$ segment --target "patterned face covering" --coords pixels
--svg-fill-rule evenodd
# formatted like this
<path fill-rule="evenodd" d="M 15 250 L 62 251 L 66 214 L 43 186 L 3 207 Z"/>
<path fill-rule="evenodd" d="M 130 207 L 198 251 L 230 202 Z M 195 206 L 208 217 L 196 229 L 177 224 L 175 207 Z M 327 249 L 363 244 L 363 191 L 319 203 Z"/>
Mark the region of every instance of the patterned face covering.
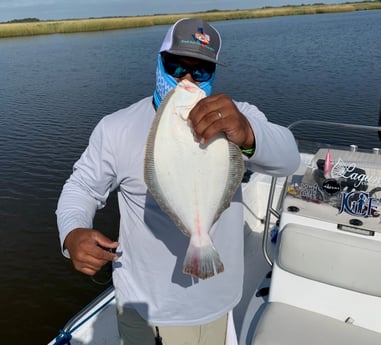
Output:
<path fill-rule="evenodd" d="M 177 83 L 176 79 L 170 75 L 166 73 L 162 61 L 161 55 L 159 52 L 158 57 L 156 73 L 156 88 L 153 97 L 155 108 L 158 109 L 160 105 L 166 94 L 176 87 Z M 205 82 L 198 83 L 198 86 L 203 90 L 204 90 L 207 96 L 210 96 L 212 92 L 212 88 L 215 78 L 215 72 L 211 79 Z"/>

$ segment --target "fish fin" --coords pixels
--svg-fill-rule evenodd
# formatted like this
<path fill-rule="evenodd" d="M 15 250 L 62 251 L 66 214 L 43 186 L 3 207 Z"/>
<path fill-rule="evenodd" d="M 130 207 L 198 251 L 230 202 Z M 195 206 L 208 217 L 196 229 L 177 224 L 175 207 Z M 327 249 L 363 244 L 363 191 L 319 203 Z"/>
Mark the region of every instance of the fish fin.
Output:
<path fill-rule="evenodd" d="M 174 93 L 176 89 L 173 89 L 165 96 L 158 110 L 157 111 L 152 123 L 147 139 L 145 152 L 144 169 L 144 175 L 145 181 L 149 189 L 154 189 L 156 182 L 154 168 L 154 153 L 155 139 L 159 124 L 164 110 L 171 97 Z"/>
<path fill-rule="evenodd" d="M 183 264 L 183 273 L 191 275 L 201 279 L 206 279 L 212 277 L 216 274 L 222 273 L 224 271 L 224 267 L 218 253 L 210 240 L 208 244 L 202 246 L 198 246 L 194 244 L 191 240 L 188 248 L 186 254 Z"/>
<path fill-rule="evenodd" d="M 221 202 L 219 206 L 214 219 L 213 224 L 218 220 L 221 215 L 223 211 L 229 207 L 232 199 L 237 190 L 241 183 L 245 172 L 245 168 L 241 150 L 237 145 L 231 142 L 228 142 L 229 148 L 229 158 L 231 162 L 230 167 L 228 183 L 224 192 L 225 198 L 221 200 Z"/>
<path fill-rule="evenodd" d="M 175 89 L 173 89 L 167 93 L 157 111 L 152 123 L 150 131 L 147 138 L 145 153 L 144 166 L 144 179 L 148 190 L 152 195 L 155 200 L 159 206 L 172 220 L 176 225 L 185 235 L 190 236 L 184 225 L 180 219 L 172 209 L 168 201 L 165 197 L 163 192 L 161 189 L 157 180 L 155 168 L 155 159 L 154 155 L 155 147 L 155 140 L 159 124 L 164 111 L 172 96 L 175 92 Z"/>

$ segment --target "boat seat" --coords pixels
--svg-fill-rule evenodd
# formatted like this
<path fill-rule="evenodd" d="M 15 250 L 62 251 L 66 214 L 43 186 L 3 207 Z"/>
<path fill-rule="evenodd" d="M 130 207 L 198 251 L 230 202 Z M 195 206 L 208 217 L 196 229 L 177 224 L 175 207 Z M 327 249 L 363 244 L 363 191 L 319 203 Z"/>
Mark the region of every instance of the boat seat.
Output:
<path fill-rule="evenodd" d="M 327 284 L 381 298 L 381 266 L 373 263 L 381 263 L 381 242 L 369 238 L 352 235 L 341 232 L 334 232 L 298 224 L 287 224 L 281 232 L 278 254 L 275 265 L 283 270 L 295 275 Z"/>
<path fill-rule="evenodd" d="M 364 328 L 313 312 L 283 303 L 276 302 L 272 302 L 267 305 L 256 329 L 255 336 L 251 345 L 323 345 L 377 345 L 381 344 L 381 334 Z"/>
<path fill-rule="evenodd" d="M 381 241 L 375 239 L 337 231 L 331 231 L 304 225 L 288 223 L 280 232 L 278 252 L 274 263 L 270 291 L 269 300 L 257 325 L 251 345 L 360 345 L 381 345 L 381 332 L 379 332 L 381 319 L 379 312 L 381 304 Z"/>

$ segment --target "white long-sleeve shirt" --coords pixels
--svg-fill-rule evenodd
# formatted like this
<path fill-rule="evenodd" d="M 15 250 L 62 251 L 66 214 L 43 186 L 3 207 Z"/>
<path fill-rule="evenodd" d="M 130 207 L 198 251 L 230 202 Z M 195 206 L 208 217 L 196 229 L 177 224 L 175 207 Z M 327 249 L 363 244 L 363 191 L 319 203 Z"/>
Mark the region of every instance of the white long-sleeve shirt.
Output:
<path fill-rule="evenodd" d="M 147 189 L 144 180 L 144 166 L 145 144 L 155 113 L 150 96 L 131 106 L 103 118 L 93 131 L 87 148 L 74 166 L 74 171 L 64 186 L 57 208 L 57 219 L 60 238 L 62 246 L 67 233 L 76 228 L 91 228 L 96 210 L 104 206 L 110 191 L 117 189 L 120 214 L 119 247 L 117 251 L 123 253 L 114 265 L 113 278 L 118 305 L 136 308 L 141 315 L 154 325 L 193 325 L 206 323 L 216 319 L 231 310 L 240 301 L 243 281 L 243 210 L 241 188 L 237 190 L 229 208 L 225 210 L 210 232 L 214 244 L 224 265 L 224 272 L 206 280 L 198 280 L 182 273 L 182 265 L 189 240 L 161 210 Z M 293 136 L 288 129 L 268 122 L 265 116 L 254 106 L 247 103 L 235 102 L 238 108 L 248 119 L 256 137 L 256 151 L 248 162 L 255 171 L 278 176 L 285 176 L 294 172 L 299 164 L 299 156 Z"/>

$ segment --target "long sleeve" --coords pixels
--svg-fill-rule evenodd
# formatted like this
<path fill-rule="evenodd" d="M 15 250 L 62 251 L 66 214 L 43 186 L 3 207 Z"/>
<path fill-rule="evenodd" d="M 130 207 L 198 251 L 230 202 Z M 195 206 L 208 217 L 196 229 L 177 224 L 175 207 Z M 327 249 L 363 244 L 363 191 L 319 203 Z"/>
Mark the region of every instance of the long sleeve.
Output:
<path fill-rule="evenodd" d="M 300 161 L 300 157 L 295 140 L 291 132 L 288 128 L 269 122 L 263 113 L 258 110 L 255 106 L 242 102 L 237 102 L 238 109 L 246 116 L 253 130 L 255 136 L 256 148 L 254 155 L 246 162 L 249 168 L 257 172 L 277 176 L 286 176 L 292 174 L 298 168 Z"/>
<path fill-rule="evenodd" d="M 104 121 L 101 121 L 94 130 L 90 138 L 88 147 L 74 166 L 73 172 L 69 179 L 66 181 L 59 199 L 56 213 L 57 217 L 57 221 L 62 249 L 64 240 L 69 232 L 78 227 L 88 228 L 92 228 L 93 220 L 97 209 L 102 208 L 105 204 L 110 191 L 114 188 L 115 181 L 114 160 L 107 138 L 107 134 L 104 130 Z M 68 256 L 67 250 L 63 255 Z"/>

